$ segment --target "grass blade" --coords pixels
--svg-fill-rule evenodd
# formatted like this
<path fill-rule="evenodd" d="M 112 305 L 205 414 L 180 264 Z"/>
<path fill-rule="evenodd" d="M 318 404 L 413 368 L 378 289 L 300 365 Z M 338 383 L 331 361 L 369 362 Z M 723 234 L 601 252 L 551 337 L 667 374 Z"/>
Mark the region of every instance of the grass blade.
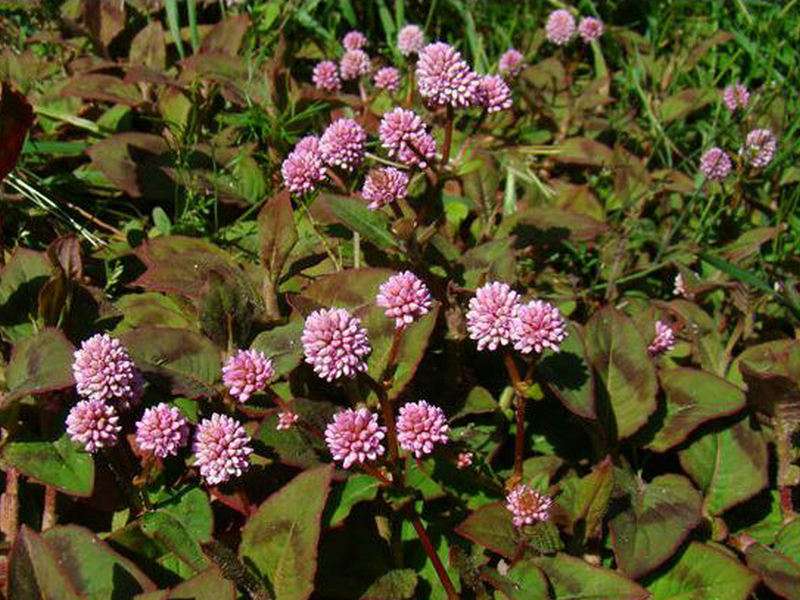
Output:
<path fill-rule="evenodd" d="M 185 58 L 185 54 L 181 39 L 180 26 L 180 21 L 177 0 L 165 0 L 165 5 L 167 20 L 171 35 L 176 45 L 179 55 L 181 59 Z"/>

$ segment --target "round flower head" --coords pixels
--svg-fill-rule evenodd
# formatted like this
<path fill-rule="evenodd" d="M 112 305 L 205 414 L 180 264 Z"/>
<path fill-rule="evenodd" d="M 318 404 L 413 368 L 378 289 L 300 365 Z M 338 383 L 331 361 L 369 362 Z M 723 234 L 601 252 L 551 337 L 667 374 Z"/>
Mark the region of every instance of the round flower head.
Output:
<path fill-rule="evenodd" d="M 396 92 L 399 88 L 400 82 L 400 73 L 395 67 L 384 67 L 377 71 L 374 77 L 374 86 L 379 89 L 384 89 L 392 93 Z"/>
<path fill-rule="evenodd" d="M 183 417 L 179 409 L 175 407 L 171 407 L 165 403 L 161 403 L 153 407 L 146 409 L 142 417 L 136 424 L 136 443 L 142 450 L 149 451 L 162 459 L 175 454 L 188 442 L 189 428 L 187 419 Z"/>
<path fill-rule="evenodd" d="M 291 428 L 299 419 L 298 415 L 290 411 L 282 411 L 278 417 L 278 422 L 276 426 L 276 430 L 287 430 Z"/>
<path fill-rule="evenodd" d="M 413 25 L 407 25 L 400 30 L 398 34 L 397 44 L 400 51 L 404 56 L 408 56 L 414 53 L 418 53 L 424 47 L 425 41 L 424 33 L 420 27 L 412 24 Z"/>
<path fill-rule="evenodd" d="M 477 290 L 475 296 L 469 301 L 469 310 L 466 315 L 468 331 L 471 339 L 476 340 L 479 352 L 486 348 L 492 351 L 496 350 L 499 346 L 504 346 L 510 343 L 514 326 L 514 320 L 517 313 L 519 295 L 506 284 L 498 282 L 494 282 L 486 284 Z"/>
<path fill-rule="evenodd" d="M 139 401 L 143 393 L 143 381 L 140 373 L 134 364 L 126 349 L 120 341 L 105 334 L 97 334 L 82 342 L 81 348 L 74 353 L 74 361 L 72 367 L 78 394 L 92 400 L 115 402 L 124 408 Z"/>
<path fill-rule="evenodd" d="M 566 9 L 559 9 L 551 13 L 548 18 L 546 26 L 547 37 L 550 42 L 560 46 L 567 44 L 575 35 L 576 27 L 575 21 L 572 15 Z"/>
<path fill-rule="evenodd" d="M 331 166 L 337 166 L 350 172 L 363 161 L 367 136 L 366 132 L 355 120 L 346 118 L 339 118 L 328 126 L 320 139 L 319 146 L 320 153 L 325 163 Z"/>
<path fill-rule="evenodd" d="M 524 56 L 519 51 L 513 48 L 509 48 L 500 58 L 498 64 L 498 70 L 500 74 L 507 75 L 514 77 L 518 75 L 522 69 Z"/>
<path fill-rule="evenodd" d="M 487 109 L 488 114 L 511 108 L 512 104 L 511 91 L 508 85 L 502 77 L 498 75 L 489 75 L 482 78 L 479 83 L 477 98 L 480 105 Z"/>
<path fill-rule="evenodd" d="M 345 376 L 352 378 L 360 372 L 365 372 L 367 367 L 364 357 L 371 352 L 366 330 L 361 325 L 360 320 L 341 307 L 314 311 L 307 317 L 301 338 L 306 362 L 311 365 L 318 376 L 330 382 Z"/>
<path fill-rule="evenodd" d="M 449 428 L 444 410 L 423 400 L 418 402 L 407 403 L 400 408 L 397 423 L 398 442 L 401 448 L 412 453 L 418 458 L 431 453 L 436 443 L 447 443 L 448 439 L 447 434 Z"/>
<path fill-rule="evenodd" d="M 655 356 L 669 351 L 675 346 L 676 342 L 675 336 L 671 327 L 667 324 L 660 320 L 655 322 L 655 336 L 652 342 L 648 347 L 648 351 L 651 356 Z"/>
<path fill-rule="evenodd" d="M 285 187 L 292 193 L 299 194 L 313 191 L 318 183 L 326 179 L 326 168 L 319 150 L 319 139 L 314 136 L 306 136 L 296 145 L 294 149 L 282 163 L 281 172 Z"/>
<path fill-rule="evenodd" d="M 248 445 L 251 440 L 239 422 L 232 418 L 222 414 L 214 413 L 210 418 L 202 420 L 198 426 L 194 436 L 193 450 L 195 457 L 195 466 L 199 467 L 200 475 L 208 485 L 217 485 L 239 476 L 249 467 L 249 456 L 254 450 Z"/>
<path fill-rule="evenodd" d="M 339 67 L 342 80 L 353 80 L 368 74 L 370 70 L 370 59 L 366 52 L 360 49 L 355 49 L 346 51 L 340 60 Z"/>
<path fill-rule="evenodd" d="M 700 171 L 709 179 L 718 181 L 724 179 L 730 173 L 732 166 L 732 162 L 726 153 L 718 147 L 713 147 L 704 153 L 700 160 Z"/>
<path fill-rule="evenodd" d="M 579 34 L 585 43 L 590 43 L 600 38 L 604 31 L 604 26 L 601 21 L 593 17 L 584 17 L 580 23 L 578 30 Z"/>
<path fill-rule="evenodd" d="M 561 344 L 567 336 L 566 323 L 557 308 L 546 302 L 539 300 L 535 300 L 525 304 L 519 305 L 512 323 L 512 338 L 514 342 L 514 348 L 524 354 L 534 353 L 541 354 L 546 347 L 557 352 Z"/>
<path fill-rule="evenodd" d="M 312 74 L 312 80 L 314 84 L 318 89 L 329 92 L 339 91 L 341 88 L 341 81 L 339 77 L 338 68 L 335 62 L 329 60 L 317 63 Z"/>
<path fill-rule="evenodd" d="M 762 168 L 769 164 L 774 157 L 777 147 L 777 139 L 770 129 L 756 129 L 749 132 L 746 138 L 745 146 L 740 151 L 746 161 L 752 166 Z"/>
<path fill-rule="evenodd" d="M 122 429 L 118 422 L 119 418 L 114 407 L 98 399 L 81 400 L 72 407 L 66 419 L 67 432 L 73 442 L 81 444 L 89 453 L 96 453 L 100 448 L 111 447 L 117 443 L 119 434 Z"/>
<path fill-rule="evenodd" d="M 442 42 L 437 42 L 428 45 L 421 51 L 416 71 L 419 91 L 422 97 L 432 105 L 449 105 L 455 108 L 472 106 L 475 99 L 480 78 L 461 57 L 460 53 L 451 46 Z"/>
<path fill-rule="evenodd" d="M 431 300 L 430 293 L 426 285 L 415 275 L 409 271 L 404 271 L 390 278 L 380 286 L 376 301 L 378 306 L 386 308 L 385 316 L 395 319 L 395 329 L 402 329 L 409 325 L 415 320 L 428 313 L 431 307 Z"/>
<path fill-rule="evenodd" d="M 424 168 L 435 156 L 435 142 L 431 135 L 427 133 L 425 125 L 421 118 L 412 111 L 398 107 L 384 115 L 379 126 L 379 135 L 382 146 L 387 150 L 390 156 L 409 166 L 417 166 Z"/>
<path fill-rule="evenodd" d="M 539 521 L 545 521 L 549 519 L 552 503 L 552 499 L 544 495 L 524 484 L 519 484 L 506 496 L 506 508 L 512 513 L 514 526 L 519 528 L 527 525 L 531 525 Z"/>
<path fill-rule="evenodd" d="M 363 33 L 354 30 L 347 33 L 342 40 L 342 44 L 346 50 L 357 50 L 362 48 L 367 45 L 367 38 Z"/>
<path fill-rule="evenodd" d="M 269 379 L 275 375 L 272 361 L 266 358 L 263 352 L 253 349 L 249 350 L 240 350 L 228 359 L 222 370 L 223 374 L 223 383 L 232 397 L 236 398 L 241 403 L 246 402 L 253 393 L 264 390 Z"/>
<path fill-rule="evenodd" d="M 729 111 L 733 112 L 739 109 L 743 109 L 748 105 L 750 94 L 747 88 L 743 84 L 738 83 L 725 87 L 723 94 L 723 100 Z"/>
<path fill-rule="evenodd" d="M 473 452 L 462 452 L 458 454 L 457 463 L 457 469 L 464 469 L 472 466 L 473 462 Z"/>
<path fill-rule="evenodd" d="M 384 454 L 385 450 L 382 441 L 385 436 L 386 428 L 379 426 L 377 415 L 364 408 L 356 409 L 347 409 L 334 415 L 332 422 L 327 425 L 325 432 L 325 440 L 334 460 L 342 462 L 343 468 L 347 469 L 355 462 L 362 464 L 376 459 Z"/>
<path fill-rule="evenodd" d="M 407 195 L 408 177 L 404 172 L 392 167 L 385 167 L 371 170 L 366 177 L 362 192 L 363 198 L 370 201 L 368 208 L 371 210 L 375 210 Z"/>

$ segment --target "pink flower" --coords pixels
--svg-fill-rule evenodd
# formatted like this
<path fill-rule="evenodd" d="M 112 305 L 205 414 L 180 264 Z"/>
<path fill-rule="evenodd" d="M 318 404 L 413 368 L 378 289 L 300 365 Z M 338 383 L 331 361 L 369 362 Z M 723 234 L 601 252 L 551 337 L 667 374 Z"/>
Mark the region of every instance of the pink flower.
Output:
<path fill-rule="evenodd" d="M 513 48 L 510 48 L 500 57 L 498 65 L 498 70 L 500 74 L 516 77 L 522 69 L 524 56 L 519 51 Z"/>
<path fill-rule="evenodd" d="M 377 89 L 385 89 L 392 93 L 396 92 L 399 88 L 400 82 L 400 73 L 395 67 L 384 67 L 377 71 L 374 77 L 374 84 Z"/>
<path fill-rule="evenodd" d="M 370 59 L 366 52 L 360 49 L 347 50 L 342 57 L 339 64 L 341 77 L 344 80 L 353 80 L 368 74 L 370 70 Z"/>
<path fill-rule="evenodd" d="M 539 521 L 545 521 L 549 519 L 552 503 L 552 499 L 544 495 L 524 484 L 519 484 L 506 496 L 506 508 L 512 513 L 513 517 L 512 521 L 515 527 L 519 528 L 527 525 L 531 525 Z"/>
<path fill-rule="evenodd" d="M 675 275 L 674 284 L 673 295 L 677 296 L 686 297 L 687 292 L 682 274 L 680 272 Z"/>
<path fill-rule="evenodd" d="M 700 163 L 700 170 L 709 180 L 722 180 L 730 173 L 732 166 L 732 162 L 726 153 L 718 147 L 712 147 L 701 156 Z"/>
<path fill-rule="evenodd" d="M 442 42 L 436 42 L 428 45 L 421 51 L 416 71 L 419 92 L 425 100 L 434 105 L 449 105 L 455 108 L 462 107 L 469 107 L 474 103 L 480 78 L 461 57 L 460 53 L 451 46 Z"/>
<path fill-rule="evenodd" d="M 339 91 L 341 88 L 341 81 L 339 77 L 338 68 L 335 62 L 328 60 L 317 63 L 312 74 L 312 80 L 314 84 L 318 89 L 329 92 Z"/>
<path fill-rule="evenodd" d="M 195 466 L 199 467 L 200 474 L 208 485 L 217 485 L 239 476 L 249 467 L 249 456 L 254 450 L 248 445 L 251 440 L 240 423 L 228 416 L 214 412 L 210 419 L 203 419 L 197 428 L 194 439 L 193 450 L 195 454 Z"/>
<path fill-rule="evenodd" d="M 382 146 L 388 151 L 390 157 L 396 158 L 405 165 L 423 168 L 435 157 L 435 142 L 431 135 L 427 133 L 425 125 L 421 118 L 412 111 L 398 107 L 384 115 L 379 126 L 379 135 Z"/>
<path fill-rule="evenodd" d="M 142 450 L 149 451 L 161 458 L 176 454 L 188 442 L 189 426 L 187 419 L 183 417 L 179 409 L 175 407 L 171 407 L 165 403 L 160 403 L 154 407 L 146 409 L 142 417 L 136 424 L 136 443 Z"/>
<path fill-rule="evenodd" d="M 525 354 L 533 352 L 540 354 L 547 348 L 557 352 L 561 344 L 567 336 L 566 323 L 558 309 L 550 304 L 540 300 L 535 300 L 525 304 L 519 305 L 512 323 L 512 329 L 511 333 L 515 349 Z"/>
<path fill-rule="evenodd" d="M 232 397 L 236 398 L 241 403 L 246 402 L 252 394 L 265 389 L 268 380 L 275 375 L 272 361 L 266 358 L 263 352 L 253 349 L 249 350 L 240 350 L 228 359 L 222 369 L 223 375 L 223 383 Z"/>
<path fill-rule="evenodd" d="M 473 452 L 462 452 L 458 454 L 457 463 L 457 469 L 464 469 L 472 466 L 473 462 Z"/>
<path fill-rule="evenodd" d="M 423 400 L 418 402 L 407 403 L 400 408 L 397 423 L 398 442 L 401 448 L 412 453 L 418 458 L 431 453 L 436 443 L 447 443 L 448 439 L 447 434 L 449 428 L 444 410 Z"/>
<path fill-rule="evenodd" d="M 604 26 L 601 21 L 593 17 L 585 17 L 581 22 L 578 28 L 578 31 L 585 43 L 590 43 L 600 38 L 604 31 Z"/>
<path fill-rule="evenodd" d="M 88 399 L 108 402 L 114 401 L 124 408 L 136 403 L 143 394 L 143 380 L 139 371 L 134 364 L 127 350 L 119 340 L 106 334 L 97 334 L 82 342 L 81 348 L 74 353 L 74 361 L 72 367 L 78 394 Z"/>
<path fill-rule="evenodd" d="M 325 165 L 319 150 L 319 139 L 314 136 L 306 136 L 296 145 L 294 149 L 284 161 L 281 168 L 282 177 L 286 188 L 292 193 L 299 194 L 313 191 L 318 183 L 322 182 L 327 178 Z"/>
<path fill-rule="evenodd" d="M 81 400 L 72 407 L 67 417 L 66 422 L 67 431 L 72 441 L 83 445 L 88 452 L 94 453 L 103 448 L 110 447 L 116 444 L 118 440 L 118 436 L 122 429 L 118 422 L 119 418 L 113 406 L 108 405 L 100 399 Z"/>
<path fill-rule="evenodd" d="M 320 139 L 319 148 L 322 158 L 329 166 L 337 166 L 350 172 L 363 161 L 367 136 L 366 132 L 355 120 L 346 118 L 339 118 L 328 126 Z"/>
<path fill-rule="evenodd" d="M 467 328 L 470 338 L 478 342 L 477 347 L 480 352 L 486 347 L 492 351 L 511 342 L 515 328 L 514 321 L 519 305 L 519 295 L 506 284 L 498 282 L 493 282 L 486 284 L 477 290 L 475 296 L 469 301 L 469 310 L 466 315 L 467 323 Z"/>
<path fill-rule="evenodd" d="M 363 198 L 370 201 L 368 208 L 371 210 L 375 210 L 407 195 L 408 177 L 404 172 L 392 167 L 385 167 L 371 170 L 366 177 L 362 192 Z"/>
<path fill-rule="evenodd" d="M 379 426 L 377 415 L 365 408 L 347 409 L 334 415 L 333 420 L 325 429 L 325 439 L 334 461 L 342 461 L 343 468 L 347 469 L 355 462 L 362 464 L 368 461 L 372 461 L 383 455 L 385 451 L 382 441 L 385 436 L 386 428 Z"/>
<path fill-rule="evenodd" d="M 306 362 L 311 365 L 318 376 L 330 382 L 345 376 L 352 378 L 360 372 L 365 372 L 367 367 L 364 357 L 371 352 L 366 330 L 361 325 L 360 320 L 341 307 L 314 311 L 307 317 L 301 338 Z"/>
<path fill-rule="evenodd" d="M 749 132 L 746 138 L 745 145 L 739 152 L 750 165 L 758 168 L 762 168 L 768 165 L 774 157 L 777 147 L 777 139 L 770 129 L 756 129 Z"/>
<path fill-rule="evenodd" d="M 725 87 L 723 94 L 723 100 L 729 111 L 733 112 L 739 109 L 743 109 L 748 105 L 750 94 L 747 88 L 743 84 L 738 83 Z"/>
<path fill-rule="evenodd" d="M 511 91 L 508 85 L 502 77 L 498 75 L 487 75 L 480 80 L 477 96 L 478 103 L 487 109 L 488 114 L 511 108 L 512 104 Z"/>
<path fill-rule="evenodd" d="M 342 44 L 346 50 L 357 50 L 362 48 L 367 45 L 367 39 L 365 35 L 359 31 L 354 30 L 347 33 L 342 40 Z"/>
<path fill-rule="evenodd" d="M 414 53 L 418 53 L 424 47 L 425 41 L 424 33 L 420 27 L 414 24 L 403 27 L 399 32 L 397 42 L 398 48 L 404 56 L 408 56 Z"/>
<path fill-rule="evenodd" d="M 299 419 L 298 415 L 290 411 L 282 411 L 278 417 L 278 423 L 276 426 L 276 430 L 287 430 L 291 428 Z"/>
<path fill-rule="evenodd" d="M 648 347 L 648 351 L 651 356 L 655 356 L 669 351 L 675 346 L 676 342 L 675 336 L 671 327 L 667 324 L 660 320 L 655 322 L 655 336 L 652 342 Z"/>
<path fill-rule="evenodd" d="M 568 43 L 575 35 L 576 27 L 575 21 L 572 15 L 566 9 L 559 9 L 551 13 L 548 18 L 546 26 L 547 36 L 548 40 L 557 45 L 562 46 Z"/>
<path fill-rule="evenodd" d="M 385 316 L 395 319 L 395 329 L 402 329 L 409 325 L 415 320 L 428 313 L 431 307 L 431 300 L 430 293 L 426 285 L 415 275 L 409 271 L 405 271 L 389 278 L 385 283 L 380 286 L 376 301 L 378 306 L 386 308 Z"/>

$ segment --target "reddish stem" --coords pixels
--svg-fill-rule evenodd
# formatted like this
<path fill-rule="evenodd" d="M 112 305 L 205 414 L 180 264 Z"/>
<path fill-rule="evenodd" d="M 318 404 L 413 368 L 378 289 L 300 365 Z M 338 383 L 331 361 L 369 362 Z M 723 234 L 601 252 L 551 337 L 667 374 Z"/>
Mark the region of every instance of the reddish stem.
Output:
<path fill-rule="evenodd" d="M 449 576 L 437 554 L 425 529 L 418 516 L 409 505 L 407 508 L 408 515 L 421 542 L 426 553 L 433 565 L 438 577 L 446 592 L 449 600 L 460 600 L 458 595 Z"/>
<path fill-rule="evenodd" d="M 515 451 L 514 470 L 514 477 L 515 481 L 519 481 L 522 477 L 523 471 L 524 438 L 525 412 L 525 399 L 520 392 L 520 385 L 521 381 L 518 369 L 511 352 L 507 350 L 504 355 L 504 362 L 512 382 L 514 390 L 516 403 Z"/>

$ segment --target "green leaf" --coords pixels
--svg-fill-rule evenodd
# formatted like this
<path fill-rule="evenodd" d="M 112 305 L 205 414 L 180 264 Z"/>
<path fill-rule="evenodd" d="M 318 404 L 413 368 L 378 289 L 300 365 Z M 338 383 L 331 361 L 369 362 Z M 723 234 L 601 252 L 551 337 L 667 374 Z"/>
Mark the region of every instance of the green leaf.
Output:
<path fill-rule="evenodd" d="M 209 561 L 204 554 L 200 545 L 187 530 L 182 522 L 165 510 L 158 510 L 145 513 L 140 520 L 140 527 L 143 533 L 167 546 L 177 557 L 196 572 L 202 571 L 210 566 Z"/>
<path fill-rule="evenodd" d="M 410 600 L 416 597 L 414 594 L 417 586 L 418 576 L 412 569 L 396 569 L 384 574 L 371 584 L 361 597 L 364 600 Z"/>
<path fill-rule="evenodd" d="M 166 156 L 170 150 L 165 140 L 157 135 L 141 132 L 123 132 L 107 137 L 89 147 L 86 152 L 92 160 L 93 164 L 118 188 L 133 197 L 145 197 L 150 200 L 171 201 L 175 195 L 176 186 L 164 164 L 171 159 Z"/>
<path fill-rule="evenodd" d="M 627 509 L 616 514 L 609 523 L 612 534 L 612 543 L 619 568 L 632 578 L 638 578 L 658 567 L 674 554 L 693 528 L 700 522 L 702 497 L 685 477 L 672 474 L 655 477 L 648 485 L 637 481 L 638 486 L 628 498 L 630 504 Z"/>
<path fill-rule="evenodd" d="M 27 600 L 38 598 L 53 600 L 79 600 L 79 595 L 72 584 L 61 569 L 56 554 L 42 539 L 38 534 L 23 523 L 8 559 L 8 586 L 9 600 Z"/>
<path fill-rule="evenodd" d="M 642 427 L 656 408 L 656 394 L 658 386 L 655 369 L 647 351 L 647 346 L 630 318 L 621 312 L 609 306 L 598 311 L 591 317 L 584 330 L 586 343 L 587 355 L 597 371 L 607 390 L 618 438 L 622 439 L 630 436 Z"/>
<path fill-rule="evenodd" d="M 75 385 L 72 370 L 75 349 L 61 332 L 53 328 L 46 328 L 15 345 L 6 371 L 6 382 L 8 391 L 3 400 L 3 407 L 27 395 L 62 389 Z"/>
<path fill-rule="evenodd" d="M 754 496 L 768 485 L 768 458 L 766 442 L 760 432 L 754 431 L 746 419 L 717 432 L 711 432 L 703 436 L 679 453 L 680 464 L 702 491 L 705 497 L 703 505 L 704 511 L 711 515 L 719 515 L 729 508 Z"/>
<path fill-rule="evenodd" d="M 213 529 L 213 514 L 208 495 L 201 488 L 193 487 L 180 493 L 167 501 L 159 504 L 158 508 L 167 510 L 170 514 L 181 522 L 187 533 L 200 543 L 204 543 L 211 540 Z"/>
<path fill-rule="evenodd" d="M 648 597 L 648 592 L 635 582 L 613 570 L 593 566 L 580 559 L 561 553 L 551 556 L 543 556 L 532 559 L 530 562 L 544 572 L 547 577 L 554 594 L 554 600 L 642 600 Z"/>
<path fill-rule="evenodd" d="M 551 598 L 548 588 L 548 583 L 544 573 L 528 561 L 521 561 L 514 564 L 504 576 L 498 573 L 496 569 L 486 569 L 481 572 L 481 579 L 485 580 L 498 590 L 506 600 L 529 600 L 533 598 L 537 600 L 547 600 Z"/>
<path fill-rule="evenodd" d="M 660 112 L 662 122 L 666 124 L 674 120 L 683 118 L 713 101 L 716 97 L 716 90 L 705 88 L 689 88 L 665 99 L 661 105 Z"/>
<path fill-rule="evenodd" d="M 660 376 L 662 388 L 665 392 L 667 409 L 664 422 L 653 439 L 646 447 L 657 452 L 663 452 L 685 441 L 689 434 L 702 424 L 712 419 L 730 415 L 743 408 L 746 401 L 744 393 L 741 389 L 725 380 L 704 371 L 688 368 L 680 368 L 661 371 Z"/>
<path fill-rule="evenodd" d="M 497 502 L 480 507 L 475 511 L 464 521 L 455 528 L 455 532 L 464 537 L 509 559 L 513 558 L 516 554 L 519 540 L 517 532 L 513 525 L 511 513 L 501 503 Z"/>
<path fill-rule="evenodd" d="M 652 594 L 653 600 L 747 600 L 758 582 L 759 577 L 729 556 L 707 545 L 697 542 L 691 542 L 675 564 L 665 573 L 656 579 L 648 588 Z"/>
<path fill-rule="evenodd" d="M 109 546 L 83 527 L 69 525 L 55 527 L 45 532 L 42 537 L 58 558 L 59 565 L 82 596 L 98 600 L 132 597 L 137 593 L 153 591 L 157 588 L 134 563 L 113 551 Z"/>
<path fill-rule="evenodd" d="M 289 373 L 300 364 L 303 358 L 303 349 L 301 340 L 304 324 L 303 319 L 293 319 L 286 324 L 278 326 L 258 334 L 251 344 L 251 348 L 264 352 L 267 357 L 272 359 L 276 377 L 280 377 Z"/>
<path fill-rule="evenodd" d="M 277 598 L 288 600 L 304 600 L 310 596 L 314 588 L 314 577 L 317 565 L 317 548 L 320 532 L 320 520 L 330 486 L 332 467 L 327 465 L 303 472 L 265 501 L 243 527 L 240 555 L 244 560 L 250 561 L 269 582 Z"/>
<path fill-rule="evenodd" d="M 92 494 L 94 485 L 94 462 L 92 456 L 81 449 L 64 434 L 56 442 L 44 441 L 11 441 L 3 449 L 3 459 L 29 477 L 43 484 L 49 485 L 68 495 L 87 497 Z"/>
<path fill-rule="evenodd" d="M 123 333 L 120 338 L 128 349 L 137 366 L 144 372 L 151 375 L 154 382 L 168 388 L 174 394 L 192 398 L 217 395 L 215 384 L 219 380 L 221 366 L 219 352 L 212 342 L 203 336 L 190 330 L 169 328 L 145 327 Z"/>
<path fill-rule="evenodd" d="M 323 193 L 315 203 L 315 209 L 317 203 L 322 201 L 338 221 L 362 235 L 363 239 L 371 242 L 380 249 L 385 250 L 399 247 L 399 243 L 389 231 L 389 219 L 382 211 L 370 211 L 363 202 L 356 199 L 330 194 Z"/>
<path fill-rule="evenodd" d="M 167 236 L 171 233 L 171 223 L 169 218 L 164 209 L 159 206 L 155 206 L 152 211 L 152 216 L 154 224 L 157 229 L 162 235 Z"/>
<path fill-rule="evenodd" d="M 356 504 L 374 499 L 381 485 L 380 481 L 371 475 L 359 474 L 352 474 L 341 485 L 337 485 L 331 492 L 323 519 L 324 527 L 333 527 L 342 523 L 347 517 Z"/>
<path fill-rule="evenodd" d="M 287 430 L 277 430 L 278 412 L 275 411 L 264 420 L 256 432 L 254 438 L 275 451 L 282 462 L 289 465 L 306 469 L 320 465 L 324 461 L 328 462 L 328 450 L 320 436 L 313 435 L 303 428 L 293 427 Z M 312 401 L 301 398 L 294 398 L 291 405 L 293 411 L 305 422 L 310 424 L 319 431 L 323 431 L 335 412 L 339 409 L 329 402 L 319 401 Z M 326 457 L 321 460 L 320 455 Z"/>
<path fill-rule="evenodd" d="M 586 356 L 583 329 L 578 325 L 570 321 L 567 324 L 567 337 L 561 345 L 559 353 L 550 353 L 542 357 L 537 364 L 538 371 L 543 377 L 548 386 L 565 407 L 573 413 L 583 418 L 590 419 L 596 419 L 595 402 L 595 376 Z"/>
<path fill-rule="evenodd" d="M 179 584 L 170 591 L 166 599 L 185 600 L 190 598 L 194 600 L 236 600 L 236 588 L 233 582 L 225 578 L 217 567 L 212 567 L 199 573 L 190 579 Z"/>
<path fill-rule="evenodd" d="M 595 467 L 591 473 L 581 478 L 574 477 L 562 482 L 561 491 L 556 503 L 565 513 L 568 519 L 567 531 L 573 535 L 579 535 L 585 540 L 595 535 L 601 524 L 607 509 L 614 487 L 614 477 L 613 464 L 610 457 L 607 457 Z"/>
<path fill-rule="evenodd" d="M 265 203 L 258 215 L 258 224 L 261 247 L 260 254 L 261 262 L 266 268 L 274 282 L 278 281 L 286 261 L 298 238 L 294 220 L 290 195 L 287 190 L 278 193 Z"/>
<path fill-rule="evenodd" d="M 50 277 L 53 269 L 45 254 L 17 247 L 0 273 L 0 331 L 6 339 L 12 342 L 25 339 L 34 332 L 32 320 L 37 311 L 37 298 L 39 290 Z"/>
<path fill-rule="evenodd" d="M 775 593 L 789 600 L 797 600 L 800 596 L 800 564 L 791 559 L 782 552 L 759 543 L 754 543 L 746 549 L 746 561 L 749 568 L 760 574 L 766 586 Z"/>
<path fill-rule="evenodd" d="M 123 317 L 110 333 L 114 335 L 142 327 L 161 327 L 185 329 L 196 329 L 196 316 L 192 317 L 188 312 L 174 297 L 156 292 L 144 292 L 121 296 L 115 301 L 114 306 Z"/>
<path fill-rule="evenodd" d="M 800 518 L 795 517 L 794 520 L 783 527 L 776 540 L 774 547 L 785 554 L 795 562 L 800 564 Z"/>

